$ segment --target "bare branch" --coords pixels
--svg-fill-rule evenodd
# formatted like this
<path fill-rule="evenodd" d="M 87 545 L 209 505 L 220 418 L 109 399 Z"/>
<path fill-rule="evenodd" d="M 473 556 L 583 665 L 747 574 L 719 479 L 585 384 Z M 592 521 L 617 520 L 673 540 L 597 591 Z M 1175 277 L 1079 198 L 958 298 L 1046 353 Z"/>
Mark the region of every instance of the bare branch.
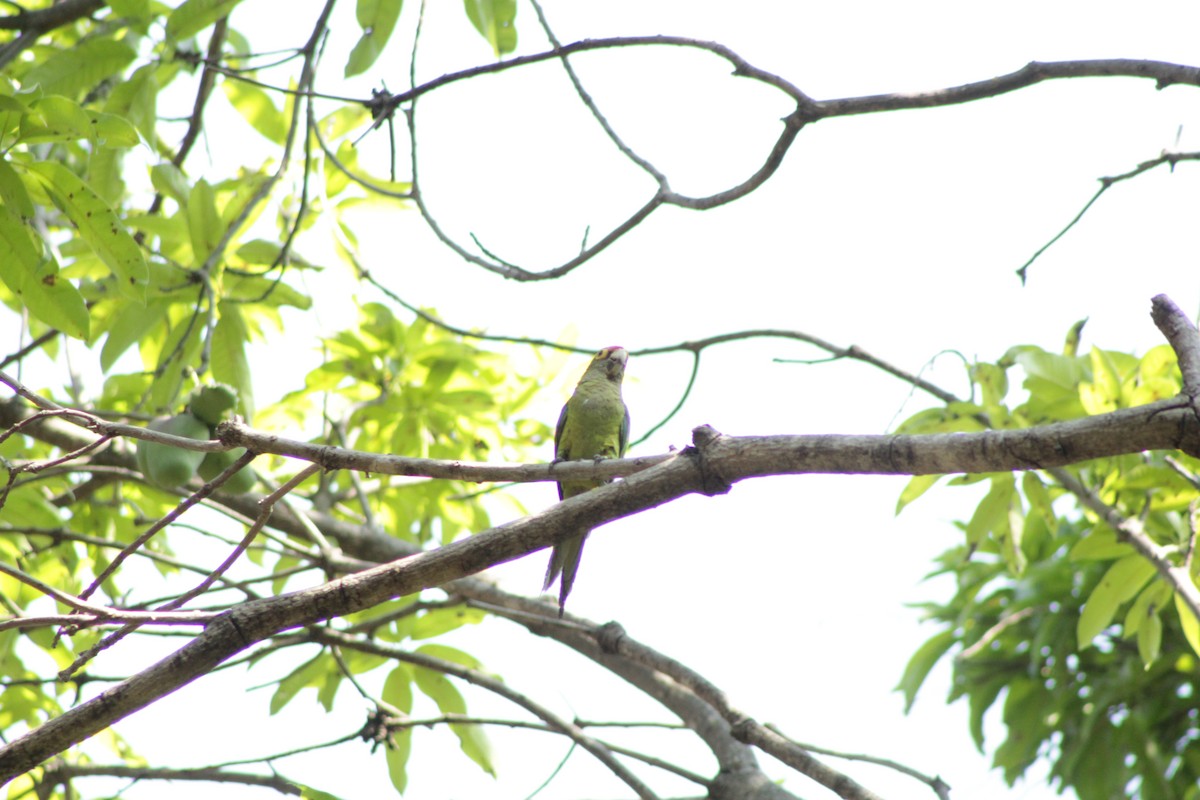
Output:
<path fill-rule="evenodd" d="M 1116 533 L 1119 540 L 1133 546 L 1141 556 L 1148 560 L 1184 601 L 1195 617 L 1200 620 L 1200 590 L 1192 578 L 1187 566 L 1177 566 L 1173 561 L 1169 551 L 1153 541 L 1145 531 L 1141 520 L 1125 516 L 1102 500 L 1067 471 L 1062 469 L 1047 470 L 1062 485 L 1079 499 L 1081 503 L 1102 518 Z"/>
<path fill-rule="evenodd" d="M 638 778 L 616 759 L 604 745 L 574 724 L 560 717 L 503 682 L 481 672 L 421 653 L 410 652 L 388 644 L 360 639 L 323 628 L 312 628 L 308 637 L 315 641 L 373 654 L 424 667 L 456 677 L 488 690 L 527 710 L 555 729 L 560 730 L 595 757 L 644 800 L 656 800 L 657 796 Z"/>
<path fill-rule="evenodd" d="M 1057 242 L 1079 222 L 1104 193 L 1118 183 L 1138 176 L 1156 167 L 1166 164 L 1173 170 L 1176 163 L 1200 160 L 1200 153 L 1172 153 L 1164 152 L 1159 156 L 1141 163 L 1128 172 L 1113 176 L 1099 178 L 1101 186 L 1066 226 L 1040 248 L 1016 271 L 1022 283 L 1026 281 L 1028 268 L 1043 254 Z"/>
<path fill-rule="evenodd" d="M 121 765 L 77 764 L 58 762 L 47 767 L 40 786 L 48 788 L 66 783 L 76 778 L 91 777 L 119 777 L 139 781 L 157 780 L 172 781 L 192 781 L 262 787 L 274 789 L 281 794 L 299 796 L 303 794 L 303 787 L 277 775 L 269 776 L 232 772 L 217 768 L 176 769 L 166 768 L 137 767 Z"/>

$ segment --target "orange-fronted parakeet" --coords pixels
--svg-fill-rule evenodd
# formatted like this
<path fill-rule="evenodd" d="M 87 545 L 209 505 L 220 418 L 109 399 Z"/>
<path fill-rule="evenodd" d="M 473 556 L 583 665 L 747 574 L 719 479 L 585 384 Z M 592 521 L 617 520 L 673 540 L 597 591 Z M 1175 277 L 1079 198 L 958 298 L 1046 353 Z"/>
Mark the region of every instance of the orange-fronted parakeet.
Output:
<path fill-rule="evenodd" d="M 561 461 L 623 457 L 627 446 L 629 429 L 629 414 L 621 396 L 621 386 L 627 360 L 627 351 L 620 347 L 610 347 L 597 352 L 559 416 L 555 436 L 555 461 Z M 575 578 L 583 545 L 589 531 L 584 530 L 560 542 L 554 547 L 542 590 L 548 589 L 557 577 L 560 581 L 559 610 L 560 617 Z M 566 481 L 559 484 L 559 499 L 572 497 L 603 484 L 603 480 Z"/>

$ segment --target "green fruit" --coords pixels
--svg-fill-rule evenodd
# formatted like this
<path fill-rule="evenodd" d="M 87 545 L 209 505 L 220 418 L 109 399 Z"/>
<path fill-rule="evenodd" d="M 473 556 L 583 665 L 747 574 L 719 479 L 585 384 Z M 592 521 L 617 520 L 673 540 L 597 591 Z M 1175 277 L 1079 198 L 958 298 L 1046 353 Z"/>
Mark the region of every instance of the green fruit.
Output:
<path fill-rule="evenodd" d="M 207 424 L 214 426 L 220 423 L 226 416 L 228 412 L 236 408 L 238 401 L 238 395 L 234 389 L 224 384 L 215 384 L 199 387 L 192 392 L 189 401 L 189 409 L 194 415 Z"/>
<path fill-rule="evenodd" d="M 153 483 L 165 489 L 176 488 L 194 477 L 206 453 L 186 450 L 139 439 L 137 446 L 137 462 L 144 475 Z M 203 440 L 209 439 L 209 427 L 191 414 L 186 412 L 169 418 L 156 420 L 147 425 L 149 429 L 182 437 Z"/>
<path fill-rule="evenodd" d="M 245 448 L 235 448 L 229 451 L 213 452 L 206 454 L 199 468 L 199 475 L 206 481 L 210 481 L 230 466 L 245 453 Z M 257 476 L 252 467 L 246 466 L 232 476 L 220 487 L 220 491 L 232 494 L 243 494 L 251 490 L 257 482 Z"/>

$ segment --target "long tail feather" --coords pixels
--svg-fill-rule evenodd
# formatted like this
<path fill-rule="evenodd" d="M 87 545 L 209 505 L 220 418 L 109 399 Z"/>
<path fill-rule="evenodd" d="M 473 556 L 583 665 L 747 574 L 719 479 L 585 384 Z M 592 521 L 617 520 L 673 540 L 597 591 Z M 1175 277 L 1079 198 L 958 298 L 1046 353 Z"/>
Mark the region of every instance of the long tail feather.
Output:
<path fill-rule="evenodd" d="M 577 536 L 564 540 L 554 547 L 544 580 L 543 591 L 549 589 L 555 578 L 559 578 L 559 617 L 563 615 L 566 599 L 570 592 L 574 582 L 579 565 L 582 549 L 587 536 L 586 532 Z"/>

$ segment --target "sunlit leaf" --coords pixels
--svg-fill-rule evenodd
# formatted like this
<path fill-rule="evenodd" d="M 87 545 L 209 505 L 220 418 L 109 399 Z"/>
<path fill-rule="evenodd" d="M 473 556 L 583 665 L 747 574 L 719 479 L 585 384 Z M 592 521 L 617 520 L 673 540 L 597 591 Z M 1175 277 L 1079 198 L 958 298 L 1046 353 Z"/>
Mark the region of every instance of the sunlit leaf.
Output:
<path fill-rule="evenodd" d="M 1134 597 L 1154 574 L 1155 568 L 1148 560 L 1139 555 L 1132 555 L 1121 559 L 1112 565 L 1090 595 L 1083 607 L 1077 626 L 1077 644 L 1082 649 L 1091 645 L 1095 637 L 1110 625 L 1119 607 Z"/>
<path fill-rule="evenodd" d="M 216 207 L 216 202 L 213 189 L 207 181 L 200 179 L 192 187 L 187 200 L 187 213 L 189 232 L 196 268 L 205 263 L 220 241 L 223 230 L 221 219 Z"/>
<path fill-rule="evenodd" d="M 67 97 L 53 95 L 42 98 L 31 105 L 30 113 L 22 119 L 20 137 L 25 143 L 63 142 L 87 140 L 103 147 L 130 147 L 138 143 L 138 136 L 135 128 L 125 118 L 112 114 L 86 109 Z"/>
<path fill-rule="evenodd" d="M 236 388 L 240 402 L 239 413 L 251 421 L 254 415 L 253 384 L 251 372 L 245 349 L 249 339 L 249 335 L 243 317 L 242 307 L 237 304 L 223 301 L 218 306 L 219 317 L 213 333 L 211 367 L 215 379 Z"/>
<path fill-rule="evenodd" d="M 56 53 L 33 67 L 24 77 L 24 87 L 40 86 L 46 95 L 59 94 L 74 97 L 121 71 L 137 57 L 136 51 L 129 45 L 114 38 L 97 37 L 86 39 Z"/>
<path fill-rule="evenodd" d="M 124 227 L 121 221 L 109 206 L 77 176 L 59 162 L 43 161 L 25 167 L 40 178 L 55 201 L 71 220 L 83 238 L 117 278 L 117 285 L 122 294 L 143 302 L 149 274 L 141 249 Z"/>
<path fill-rule="evenodd" d="M 305 687 L 317 685 L 324 673 L 330 666 L 332 661 L 331 657 L 324 655 L 319 655 L 302 664 L 280 681 L 276 690 L 271 699 L 269 706 L 269 711 L 273 716 L 285 706 Z"/>
<path fill-rule="evenodd" d="M 9 205 L 0 205 L 0 278 L 32 315 L 46 324 L 76 338 L 84 339 L 88 338 L 90 321 L 84 300 L 74 285 L 59 273 L 59 265 L 48 255 L 43 255 L 32 239 L 34 233 L 13 211 Z M 4 165 L 0 172 L 11 169 Z"/>
<path fill-rule="evenodd" d="M 373 65 L 383 51 L 392 34 L 402 6 L 402 0 L 358 0 L 356 7 L 356 17 L 363 34 L 352 50 L 344 70 L 344 77 L 352 77 L 363 73 Z"/>
<path fill-rule="evenodd" d="M 1177 612 L 1184 636 L 1194 652 L 1200 655 L 1200 621 L 1189 607 L 1181 594 L 1176 593 L 1174 598 Z"/>
<path fill-rule="evenodd" d="M 467 15 L 472 24 L 491 46 L 497 58 L 514 51 L 517 43 L 517 33 L 515 25 L 516 7 L 516 0 L 463 0 Z"/>
<path fill-rule="evenodd" d="M 167 37 L 171 40 L 178 40 L 190 37 L 213 24 L 219 19 L 227 15 L 239 4 L 241 0 L 186 0 L 168 16 L 166 28 Z"/>
<path fill-rule="evenodd" d="M 288 120 L 280 110 L 273 103 L 269 94 L 259 86 L 242 81 L 227 80 L 221 85 L 232 106 L 261 134 L 272 142 L 282 145 L 286 140 L 288 129 Z"/>
<path fill-rule="evenodd" d="M 905 700 L 905 712 L 908 713 L 911 709 L 918 691 L 933 667 L 955 643 L 957 639 L 953 631 L 945 630 L 935 635 L 922 644 L 910 659 L 895 689 L 903 693 Z"/>

